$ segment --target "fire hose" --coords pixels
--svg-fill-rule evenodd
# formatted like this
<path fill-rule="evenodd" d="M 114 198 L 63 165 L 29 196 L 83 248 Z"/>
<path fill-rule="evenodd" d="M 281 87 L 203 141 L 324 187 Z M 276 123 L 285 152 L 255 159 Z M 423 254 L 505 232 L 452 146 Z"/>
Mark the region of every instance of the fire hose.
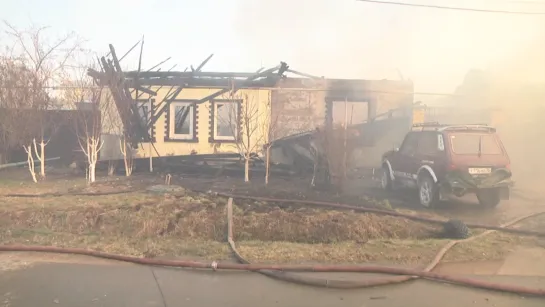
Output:
<path fill-rule="evenodd" d="M 423 276 L 402 276 L 386 277 L 363 281 L 357 281 L 335 280 L 319 278 L 315 278 L 304 276 L 300 276 L 284 272 L 267 270 L 263 270 L 258 272 L 269 277 L 285 281 L 312 286 L 344 289 L 365 288 L 405 282 Z M 449 242 L 443 247 L 439 251 L 430 263 L 424 268 L 422 272 L 429 273 L 436 267 L 447 252 L 457 244 L 470 241 L 489 234 L 496 230 L 488 230 L 482 233 L 463 240 L 454 240 Z M 229 198 L 228 203 L 227 215 L 228 229 L 228 242 L 235 257 L 240 263 L 246 264 L 250 264 L 247 260 L 243 258 L 236 248 L 233 238 L 232 205 L 233 198 Z M 471 279 L 471 283 L 463 282 L 465 285 L 494 290 L 496 284 L 492 284 Z M 500 226 L 501 227 L 509 227 L 526 219 L 540 215 L 545 213 L 543 210 L 542 212 L 534 213 L 517 218 Z M 481 283 L 481 287 L 476 285 Z M 486 287 L 492 285 L 490 288 Z M 544 289 L 539 291 L 545 291 Z"/>
<path fill-rule="evenodd" d="M 451 241 L 441 249 L 430 264 L 422 270 L 382 266 L 356 265 L 289 265 L 251 264 L 240 255 L 232 238 L 232 209 L 228 211 L 228 238 L 228 242 L 239 263 L 221 263 L 214 261 L 210 263 L 193 261 L 165 260 L 153 259 L 119 255 L 77 248 L 64 248 L 49 246 L 38 246 L 10 245 L 0 246 L 0 251 L 37 252 L 76 254 L 145 265 L 217 270 L 220 269 L 254 271 L 278 279 L 308 285 L 335 288 L 359 288 L 372 287 L 403 282 L 417 278 L 421 278 L 489 290 L 536 296 L 545 296 L 545 289 L 523 287 L 519 286 L 494 283 L 463 277 L 444 274 L 434 273 L 432 271 L 449 249 L 459 243 L 469 241 L 488 234 L 494 231 L 504 231 L 526 235 L 545 236 L 545 233 L 515 229 L 506 228 L 525 219 L 545 213 L 540 212 L 520 217 L 501 226 L 494 226 L 475 224 L 468 224 L 468 227 L 489 229 L 483 233 L 463 240 Z M 323 202 L 280 199 L 224 194 L 217 194 L 230 197 L 227 207 L 232 206 L 232 197 L 265 201 L 306 204 L 358 211 L 402 217 L 414 220 L 433 223 L 444 223 L 444 221 L 419 217 L 390 211 Z M 378 273 L 401 276 L 364 281 L 348 281 L 320 279 L 294 275 L 288 272 L 327 272 Z"/>
<path fill-rule="evenodd" d="M 210 263 L 191 261 L 153 259 L 119 255 L 76 248 L 65 248 L 49 246 L 36 246 L 10 245 L 0 246 L 0 251 L 17 251 L 58 253 L 69 254 L 76 254 L 145 265 L 218 270 L 218 269 L 235 270 L 255 271 L 275 278 L 279 278 L 284 280 L 318 286 L 332 283 L 333 281 L 305 278 L 288 274 L 288 272 L 332 272 L 377 273 L 396 275 L 406 275 L 394 278 L 362 282 L 334 281 L 344 288 L 357 288 L 353 286 L 358 282 L 358 287 L 368 287 L 402 282 L 417 277 L 483 289 L 535 296 L 545 296 L 545 289 L 523 287 L 519 286 L 494 283 L 463 277 L 434 273 L 430 271 L 445 253 L 447 249 L 461 241 L 452 241 L 443 248 L 426 270 L 420 270 L 382 266 L 348 265 L 280 265 L 237 263 L 221 263 L 214 261 Z M 228 230 L 229 242 L 240 261 L 244 261 L 236 249 L 232 236 L 232 225 Z M 506 224 L 510 225 L 535 215 L 534 214 L 520 218 Z M 482 236 L 493 231 L 491 230 L 478 236 Z M 476 236 L 465 240 L 476 238 Z"/>
<path fill-rule="evenodd" d="M 398 217 L 420 222 L 442 225 L 444 225 L 447 220 L 438 219 L 416 216 L 409 214 L 394 211 L 355 206 L 338 203 L 333 203 L 321 201 L 290 199 L 260 197 L 243 195 L 238 195 L 226 193 L 214 193 L 215 195 L 237 199 L 246 199 L 258 201 L 280 203 L 289 203 L 297 205 L 311 205 L 319 207 L 324 207 L 334 209 L 352 210 L 356 212 L 370 213 L 380 215 L 384 215 Z M 545 237 L 545 233 L 537 231 L 517 229 L 508 228 L 501 226 L 473 223 L 464 223 L 467 227 L 498 231 L 522 235 Z M 537 215 L 541 214 L 541 212 L 534 214 Z"/>

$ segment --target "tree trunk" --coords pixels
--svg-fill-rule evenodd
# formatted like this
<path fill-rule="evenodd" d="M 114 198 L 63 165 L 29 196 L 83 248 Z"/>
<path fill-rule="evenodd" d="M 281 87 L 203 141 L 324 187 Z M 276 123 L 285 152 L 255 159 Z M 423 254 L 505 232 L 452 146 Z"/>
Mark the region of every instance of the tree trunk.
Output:
<path fill-rule="evenodd" d="M 108 164 L 108 176 L 113 176 L 115 173 L 115 164 L 111 159 Z"/>
<path fill-rule="evenodd" d="M 45 171 L 45 147 L 46 145 L 42 138 L 40 145 L 40 175 L 43 180 L 46 176 Z"/>
<path fill-rule="evenodd" d="M 250 161 L 249 157 L 245 157 L 245 182 L 249 182 L 250 181 L 249 176 L 249 159 Z"/>
<path fill-rule="evenodd" d="M 124 161 L 126 177 L 130 177 L 132 173 L 133 167 L 132 157 L 131 154 L 133 154 L 129 152 L 128 154 L 124 156 Z"/>
<path fill-rule="evenodd" d="M 94 163 L 90 164 L 89 163 L 88 170 L 88 175 L 89 177 L 88 182 L 91 183 L 95 182 L 96 178 L 95 174 L 95 170 L 96 164 Z"/>
<path fill-rule="evenodd" d="M 31 144 L 31 145 L 27 147 L 24 147 L 25 150 L 27 154 L 27 162 L 29 169 L 29 171 L 32 177 L 33 182 L 36 183 L 38 182 L 37 179 L 35 171 L 35 168 L 33 156 L 32 143 Z"/>
<path fill-rule="evenodd" d="M 266 186 L 269 182 L 270 160 L 270 152 L 271 148 L 269 145 L 266 150 L 266 167 L 265 182 Z"/>

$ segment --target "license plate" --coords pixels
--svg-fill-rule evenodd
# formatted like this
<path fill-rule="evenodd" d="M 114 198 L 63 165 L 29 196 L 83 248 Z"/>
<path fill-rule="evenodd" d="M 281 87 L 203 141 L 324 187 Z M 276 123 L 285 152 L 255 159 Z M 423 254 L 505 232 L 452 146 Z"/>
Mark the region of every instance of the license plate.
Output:
<path fill-rule="evenodd" d="M 489 174 L 491 173 L 491 168 L 469 168 L 468 170 L 471 175 Z"/>

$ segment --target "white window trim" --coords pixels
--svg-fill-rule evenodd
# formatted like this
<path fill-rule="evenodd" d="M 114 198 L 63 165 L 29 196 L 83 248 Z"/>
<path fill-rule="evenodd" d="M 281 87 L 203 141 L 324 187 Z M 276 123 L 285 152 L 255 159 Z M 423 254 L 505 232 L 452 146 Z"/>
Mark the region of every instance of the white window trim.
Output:
<path fill-rule="evenodd" d="M 194 117 L 195 107 L 194 103 L 188 102 L 172 102 L 169 107 L 170 107 L 169 118 L 169 139 L 187 140 L 191 140 L 195 138 L 194 123 Z M 189 126 L 189 130 L 190 128 L 189 134 L 175 134 L 175 118 L 176 106 L 185 106 L 191 108 L 186 119 L 190 119 Z"/>
<path fill-rule="evenodd" d="M 213 129 L 213 136 L 214 140 L 223 141 L 234 141 L 238 138 L 236 137 L 239 132 L 238 129 L 239 129 L 238 120 L 238 112 L 239 102 L 237 101 L 218 101 L 213 103 L 214 108 Z M 235 127 L 234 131 L 233 136 L 219 136 L 217 132 L 218 124 L 219 120 L 217 107 L 219 106 L 217 105 L 222 105 L 225 104 L 235 104 Z"/>

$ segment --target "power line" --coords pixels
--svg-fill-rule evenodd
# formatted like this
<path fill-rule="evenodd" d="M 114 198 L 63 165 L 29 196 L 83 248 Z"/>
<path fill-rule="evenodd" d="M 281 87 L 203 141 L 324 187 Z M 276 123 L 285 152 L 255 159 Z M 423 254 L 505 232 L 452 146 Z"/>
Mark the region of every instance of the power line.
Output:
<path fill-rule="evenodd" d="M 459 94 L 455 93 L 429 92 L 407 91 L 376 90 L 361 90 L 355 89 L 350 91 L 353 93 L 364 93 L 387 94 L 406 95 L 429 96 L 456 97 L 487 97 L 483 95 Z M 280 92 L 287 91 L 314 92 L 325 92 L 330 91 L 330 89 L 318 88 L 293 88 L 271 87 L 261 87 L 258 89 L 265 90 L 276 91 Z M 107 89 L 107 87 L 95 86 L 45 86 L 41 89 L 61 90 L 66 89 Z M 0 89 L 30 89 L 33 87 L 23 86 L 0 86 Z"/>
<path fill-rule="evenodd" d="M 106 87 L 94 86 L 42 86 L 38 88 L 41 89 L 50 89 L 54 90 L 71 89 L 99 89 L 104 88 Z M 33 89 L 33 87 L 29 86 L 0 86 L 0 89 Z"/>
<path fill-rule="evenodd" d="M 369 0 L 358 0 L 356 1 L 380 4 L 400 5 L 401 6 L 418 7 L 429 8 L 450 10 L 465 11 L 477 12 L 486 13 L 496 13 L 516 15 L 545 15 L 545 12 L 538 12 L 518 11 L 496 10 L 470 8 L 445 6 L 435 5 L 419 4 L 413 3 L 393 2 L 389 1 Z"/>
<path fill-rule="evenodd" d="M 536 4 L 541 5 L 545 4 L 545 2 L 544 1 L 540 1 L 522 0 L 503 0 L 503 2 L 508 3 L 513 3 L 530 4 L 534 5 Z"/>

